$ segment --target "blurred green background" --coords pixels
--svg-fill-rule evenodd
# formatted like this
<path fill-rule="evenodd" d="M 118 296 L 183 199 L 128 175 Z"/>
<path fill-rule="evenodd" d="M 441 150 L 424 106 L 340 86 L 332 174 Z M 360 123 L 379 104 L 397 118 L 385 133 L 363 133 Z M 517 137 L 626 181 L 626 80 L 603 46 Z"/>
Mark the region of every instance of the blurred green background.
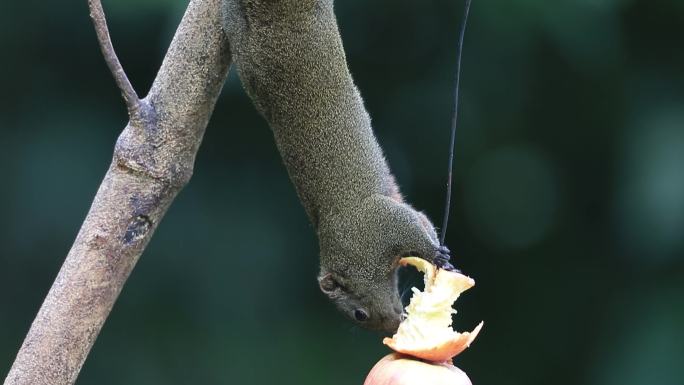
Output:
<path fill-rule="evenodd" d="M 461 121 L 457 145 L 454 204 L 448 238 L 457 265 L 479 283 L 459 301 L 458 328 L 465 329 L 484 319 L 486 325 L 476 344 L 456 360 L 477 384 L 683 385 L 684 381 L 684 37 L 684 2 L 677 0 L 474 1 L 465 50 Z M 316 288 L 317 242 L 278 156 L 268 127 L 249 102 L 233 72 L 225 86 L 198 157 L 193 179 L 171 208 L 125 288 L 82 371 L 78 384 L 360 384 L 373 363 L 388 352 L 377 334 L 361 330 L 342 318 Z M 124 105 L 101 57 L 85 3 L 27 0 L 0 2 L 0 85 L 0 313 L 0 375 L 3 379 L 76 234 L 109 162 L 115 138 L 127 122 Z M 443 0 L 339 0 L 336 8 L 350 66 L 373 118 L 377 134 L 407 198 L 437 222 L 441 222 L 457 31 L 463 2 Z M 175 0 L 105 0 L 114 43 L 125 68 L 140 94 L 149 87 L 187 2 Z"/>

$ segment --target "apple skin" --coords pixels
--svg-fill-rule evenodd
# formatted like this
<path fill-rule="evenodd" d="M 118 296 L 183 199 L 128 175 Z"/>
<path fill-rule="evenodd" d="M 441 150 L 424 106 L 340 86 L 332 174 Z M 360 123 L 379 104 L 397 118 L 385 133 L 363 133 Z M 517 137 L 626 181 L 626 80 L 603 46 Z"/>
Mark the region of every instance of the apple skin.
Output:
<path fill-rule="evenodd" d="M 483 325 L 482 321 L 473 331 L 460 334 L 455 338 L 444 342 L 430 349 L 418 349 L 402 348 L 398 346 L 393 338 L 384 338 L 383 343 L 398 352 L 416 357 L 427 361 L 442 362 L 450 361 L 454 357 L 470 346 L 479 333 Z"/>
<path fill-rule="evenodd" d="M 463 371 L 448 362 L 425 362 L 409 356 L 397 353 L 391 353 L 383 358 L 372 368 L 363 385 L 472 385 L 471 381 Z"/>

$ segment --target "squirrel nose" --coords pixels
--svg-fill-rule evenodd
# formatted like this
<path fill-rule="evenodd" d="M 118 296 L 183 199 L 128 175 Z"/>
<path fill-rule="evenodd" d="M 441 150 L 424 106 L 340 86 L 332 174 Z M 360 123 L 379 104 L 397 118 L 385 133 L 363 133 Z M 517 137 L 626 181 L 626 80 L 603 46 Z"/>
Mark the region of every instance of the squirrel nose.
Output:
<path fill-rule="evenodd" d="M 385 331 L 386 331 L 390 333 L 395 333 L 397 330 L 401 321 L 401 316 L 397 316 L 399 317 L 391 317 L 386 319 L 384 325 L 383 324 Z"/>
<path fill-rule="evenodd" d="M 382 328 L 386 331 L 391 333 L 395 333 L 399 327 L 399 325 L 404 319 L 404 313 L 394 313 L 382 318 Z"/>
<path fill-rule="evenodd" d="M 403 308 L 401 304 L 394 304 L 393 308 L 394 312 L 398 314 L 402 314 L 403 312 Z"/>

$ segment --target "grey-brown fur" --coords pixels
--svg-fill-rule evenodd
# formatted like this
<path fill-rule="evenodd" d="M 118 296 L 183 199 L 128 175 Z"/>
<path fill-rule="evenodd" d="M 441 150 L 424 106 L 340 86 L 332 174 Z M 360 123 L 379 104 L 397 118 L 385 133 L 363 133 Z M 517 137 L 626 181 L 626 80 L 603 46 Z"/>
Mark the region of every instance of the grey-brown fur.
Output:
<path fill-rule="evenodd" d="M 399 323 L 402 309 L 396 283 L 396 267 L 399 256 L 411 254 L 432 260 L 439 245 L 434 228 L 427 218 L 403 201 L 371 128 L 370 119 L 348 70 L 331 0 L 225 0 L 226 28 L 236 66 L 246 90 L 273 130 L 278 148 L 301 200 L 318 234 L 320 245 L 320 287 L 348 317 L 354 319 L 356 310 L 364 311 L 370 317 L 361 324 L 372 329 L 395 330 Z"/>

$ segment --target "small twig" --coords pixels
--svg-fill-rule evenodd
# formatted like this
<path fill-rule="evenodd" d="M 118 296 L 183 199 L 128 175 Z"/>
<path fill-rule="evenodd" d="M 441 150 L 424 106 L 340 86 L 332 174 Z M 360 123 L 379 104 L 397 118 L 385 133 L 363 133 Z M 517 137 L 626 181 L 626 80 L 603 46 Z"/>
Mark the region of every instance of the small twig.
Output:
<path fill-rule="evenodd" d="M 88 0 L 90 12 L 90 17 L 92 18 L 99 44 L 106 63 L 112 74 L 121 92 L 127 106 L 129 117 L 132 119 L 137 116 L 140 106 L 140 99 L 129 80 L 116 54 L 112 44 L 107 24 L 102 5 L 100 0 Z"/>

